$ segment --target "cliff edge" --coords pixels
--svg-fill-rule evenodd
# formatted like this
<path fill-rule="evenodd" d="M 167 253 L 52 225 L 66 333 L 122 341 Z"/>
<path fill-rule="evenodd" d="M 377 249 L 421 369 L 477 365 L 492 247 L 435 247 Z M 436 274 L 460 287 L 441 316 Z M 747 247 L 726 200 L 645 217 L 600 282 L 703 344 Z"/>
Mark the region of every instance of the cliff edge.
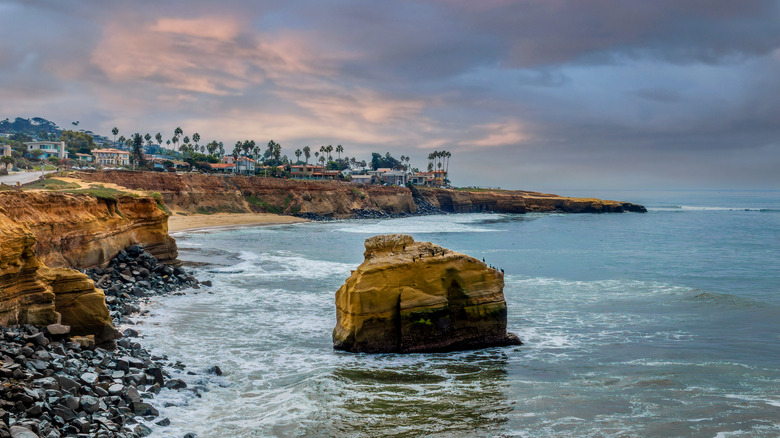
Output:
<path fill-rule="evenodd" d="M 399 352 L 403 353 L 459 350 L 521 344 L 517 336 L 506 332 L 507 309 L 503 294 L 503 274 L 472 257 L 426 242 L 415 242 L 410 235 L 380 235 L 365 240 L 365 260 L 351 275 L 336 293 L 337 324 L 333 332 L 334 348 L 355 352 Z"/>

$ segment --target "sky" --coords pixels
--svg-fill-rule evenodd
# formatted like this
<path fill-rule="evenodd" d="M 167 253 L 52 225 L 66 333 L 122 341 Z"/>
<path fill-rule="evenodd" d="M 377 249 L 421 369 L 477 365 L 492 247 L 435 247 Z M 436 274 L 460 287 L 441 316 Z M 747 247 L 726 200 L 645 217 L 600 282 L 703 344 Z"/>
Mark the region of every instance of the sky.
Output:
<path fill-rule="evenodd" d="M 187 136 L 199 132 L 203 143 L 222 140 L 230 151 L 237 140 L 251 139 L 264 146 L 271 138 L 282 145 L 282 153 L 292 157 L 296 148 L 342 144 L 346 155 L 369 161 L 372 152 L 411 156 L 412 167 L 426 168 L 430 151 L 450 150 L 450 178 L 454 184 L 546 191 L 628 189 L 780 189 L 780 0 L 434 0 L 168 1 L 0 1 L 0 118 L 44 117 L 68 129 L 75 120 L 81 128 L 108 136 L 115 125 L 121 134 L 162 132 L 167 139 L 179 125 Z"/>

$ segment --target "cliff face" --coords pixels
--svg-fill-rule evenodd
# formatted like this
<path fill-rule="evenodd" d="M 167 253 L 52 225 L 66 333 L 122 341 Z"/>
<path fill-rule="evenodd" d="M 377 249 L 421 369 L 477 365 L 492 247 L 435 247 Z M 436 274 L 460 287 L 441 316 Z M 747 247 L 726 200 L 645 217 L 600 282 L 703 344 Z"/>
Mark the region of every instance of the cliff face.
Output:
<path fill-rule="evenodd" d="M 127 188 L 149 190 L 161 193 L 167 206 L 174 210 L 195 213 L 226 212 L 268 212 L 284 214 L 310 213 L 339 218 L 351 217 L 355 209 L 382 211 L 389 213 L 412 213 L 417 210 L 409 189 L 399 187 L 369 186 L 349 184 L 332 181 L 310 181 L 255 177 L 147 172 L 128 172 L 106 171 L 90 173 L 79 173 L 75 176 L 87 182 L 113 183 Z"/>
<path fill-rule="evenodd" d="M 265 211 L 282 214 L 311 213 L 338 218 L 346 218 L 354 215 L 353 210 L 379 211 L 393 214 L 417 212 L 411 191 L 404 187 L 389 187 L 373 185 L 357 185 L 343 182 L 292 180 L 254 177 L 146 172 L 105 171 L 107 172 L 77 173 L 76 177 L 88 182 L 113 183 L 123 187 L 161 192 L 168 208 L 180 211 L 195 213 L 224 212 L 254 212 Z M 561 211 L 575 213 L 598 213 L 631 211 L 644 212 L 644 207 L 630 203 L 589 198 L 572 198 L 535 192 L 498 190 L 475 191 L 429 188 L 419 188 L 419 192 L 425 200 L 444 211 L 457 213 L 480 212 L 513 213 Z"/>
<path fill-rule="evenodd" d="M 513 335 L 506 332 L 507 309 L 503 294 L 503 274 L 473 258 L 427 242 L 416 242 L 409 235 L 385 235 L 366 239 L 365 261 L 357 268 L 336 293 L 337 324 L 333 332 L 334 348 L 357 352 L 411 352 L 455 350 L 519 344 L 519 340 Z"/>
<path fill-rule="evenodd" d="M 473 212 L 519 213 L 534 212 L 549 212 L 558 211 L 570 213 L 606 213 L 635 212 L 647 212 L 643 206 L 619 201 L 614 201 L 591 198 L 575 198 L 535 192 L 498 190 L 494 191 L 464 191 L 448 189 L 421 188 L 420 193 L 429 202 L 444 211 L 460 213 Z"/>
<path fill-rule="evenodd" d="M 35 235 L 26 224 L 17 222 L 8 216 L 6 208 L 0 207 L 0 292 L 0 325 L 30 324 L 41 325 L 60 323 L 71 326 L 71 334 L 76 335 L 94 334 L 97 343 L 117 338 L 117 333 L 113 327 L 105 302 L 105 296 L 85 275 L 72 269 L 60 268 L 51 269 L 43 265 L 35 253 L 33 248 L 36 243 Z M 0 200 L 0 206 L 6 205 L 1 201 L 7 200 L 3 196 Z"/>
<path fill-rule="evenodd" d="M 161 262 L 174 262 L 178 254 L 175 242 L 168 234 L 167 223 L 168 215 L 158 207 L 154 198 L 142 197 L 120 196 L 116 199 L 98 198 L 88 195 L 51 192 L 1 192 L 0 203 L 7 219 L 26 225 L 38 241 L 33 249 L 37 257 L 46 265 L 52 267 L 72 267 L 87 268 L 106 265 L 119 251 L 138 242 Z"/>

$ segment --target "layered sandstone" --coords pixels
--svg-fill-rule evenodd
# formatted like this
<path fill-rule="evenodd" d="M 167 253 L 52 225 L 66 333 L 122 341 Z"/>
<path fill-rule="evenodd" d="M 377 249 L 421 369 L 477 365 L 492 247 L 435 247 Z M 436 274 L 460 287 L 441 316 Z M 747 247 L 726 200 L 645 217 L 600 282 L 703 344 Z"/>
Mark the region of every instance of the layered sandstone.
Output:
<path fill-rule="evenodd" d="M 17 222 L 8 216 L 4 203 L 0 203 L 0 325 L 13 325 L 24 324 L 45 325 L 55 323 L 60 323 L 71 326 L 71 335 L 95 335 L 96 342 L 104 342 L 116 338 L 118 334 L 114 328 L 105 303 L 105 296 L 101 290 L 95 288 L 93 282 L 85 275 L 75 270 L 63 268 L 47 268 L 34 253 L 36 238 L 31 229 L 24 223 Z"/>
<path fill-rule="evenodd" d="M 340 218 L 352 217 L 355 210 L 380 211 L 391 214 L 414 213 L 417 207 L 408 188 L 371 185 L 358 185 L 335 181 L 292 180 L 276 178 L 251 177 L 235 175 L 214 175 L 149 172 L 103 171 L 105 172 L 77 173 L 74 176 L 84 181 L 116 184 L 131 189 L 142 189 L 161 193 L 167 207 L 175 211 L 189 213 L 233 213 L 266 212 L 285 214 L 312 213 L 327 217 Z"/>
<path fill-rule="evenodd" d="M 37 240 L 33 251 L 43 263 L 51 267 L 71 267 L 86 268 L 104 266 L 121 250 L 136 243 L 140 244 L 161 262 L 176 263 L 178 254 L 175 240 L 168 235 L 168 214 L 150 197 L 118 195 L 114 197 L 97 197 L 85 194 L 74 194 L 54 192 L 0 192 L 0 203 L 7 218 L 27 226 Z"/>
<path fill-rule="evenodd" d="M 647 212 L 643 206 L 626 202 L 588 198 L 563 197 L 558 195 L 535 192 L 511 190 L 476 190 L 472 191 L 462 190 L 431 188 L 419 188 L 421 195 L 433 205 L 447 212 L 463 213 L 484 212 L 509 213 L 543 212 L 598 213 Z"/>
<path fill-rule="evenodd" d="M 383 235 L 366 239 L 364 261 L 351 275 L 336 293 L 337 324 L 333 332 L 334 348 L 355 352 L 418 352 L 455 350 L 519 344 L 517 337 L 506 332 L 507 309 L 503 294 L 503 274 L 472 257 L 426 242 L 416 242 L 409 235 Z"/>

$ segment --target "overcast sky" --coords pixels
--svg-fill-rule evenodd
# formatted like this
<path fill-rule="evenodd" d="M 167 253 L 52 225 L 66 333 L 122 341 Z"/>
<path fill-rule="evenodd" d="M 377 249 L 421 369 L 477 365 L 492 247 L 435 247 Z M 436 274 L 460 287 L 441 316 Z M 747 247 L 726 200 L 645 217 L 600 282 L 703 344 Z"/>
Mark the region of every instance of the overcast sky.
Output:
<path fill-rule="evenodd" d="M 176 126 L 201 134 L 202 142 L 222 140 L 230 151 L 236 140 L 253 139 L 261 145 L 275 139 L 289 157 L 297 147 L 343 144 L 346 155 L 368 160 L 372 151 L 412 156 L 412 166 L 426 168 L 428 152 L 444 149 L 451 151 L 450 173 L 454 184 L 551 191 L 578 189 L 780 189 L 780 1 L 740 0 L 630 0 L 230 1 L 0 1 L 0 117 L 45 117 L 65 128 L 80 120 L 79 127 L 107 135 L 115 125 L 126 135 L 135 131 L 171 137 Z"/>

